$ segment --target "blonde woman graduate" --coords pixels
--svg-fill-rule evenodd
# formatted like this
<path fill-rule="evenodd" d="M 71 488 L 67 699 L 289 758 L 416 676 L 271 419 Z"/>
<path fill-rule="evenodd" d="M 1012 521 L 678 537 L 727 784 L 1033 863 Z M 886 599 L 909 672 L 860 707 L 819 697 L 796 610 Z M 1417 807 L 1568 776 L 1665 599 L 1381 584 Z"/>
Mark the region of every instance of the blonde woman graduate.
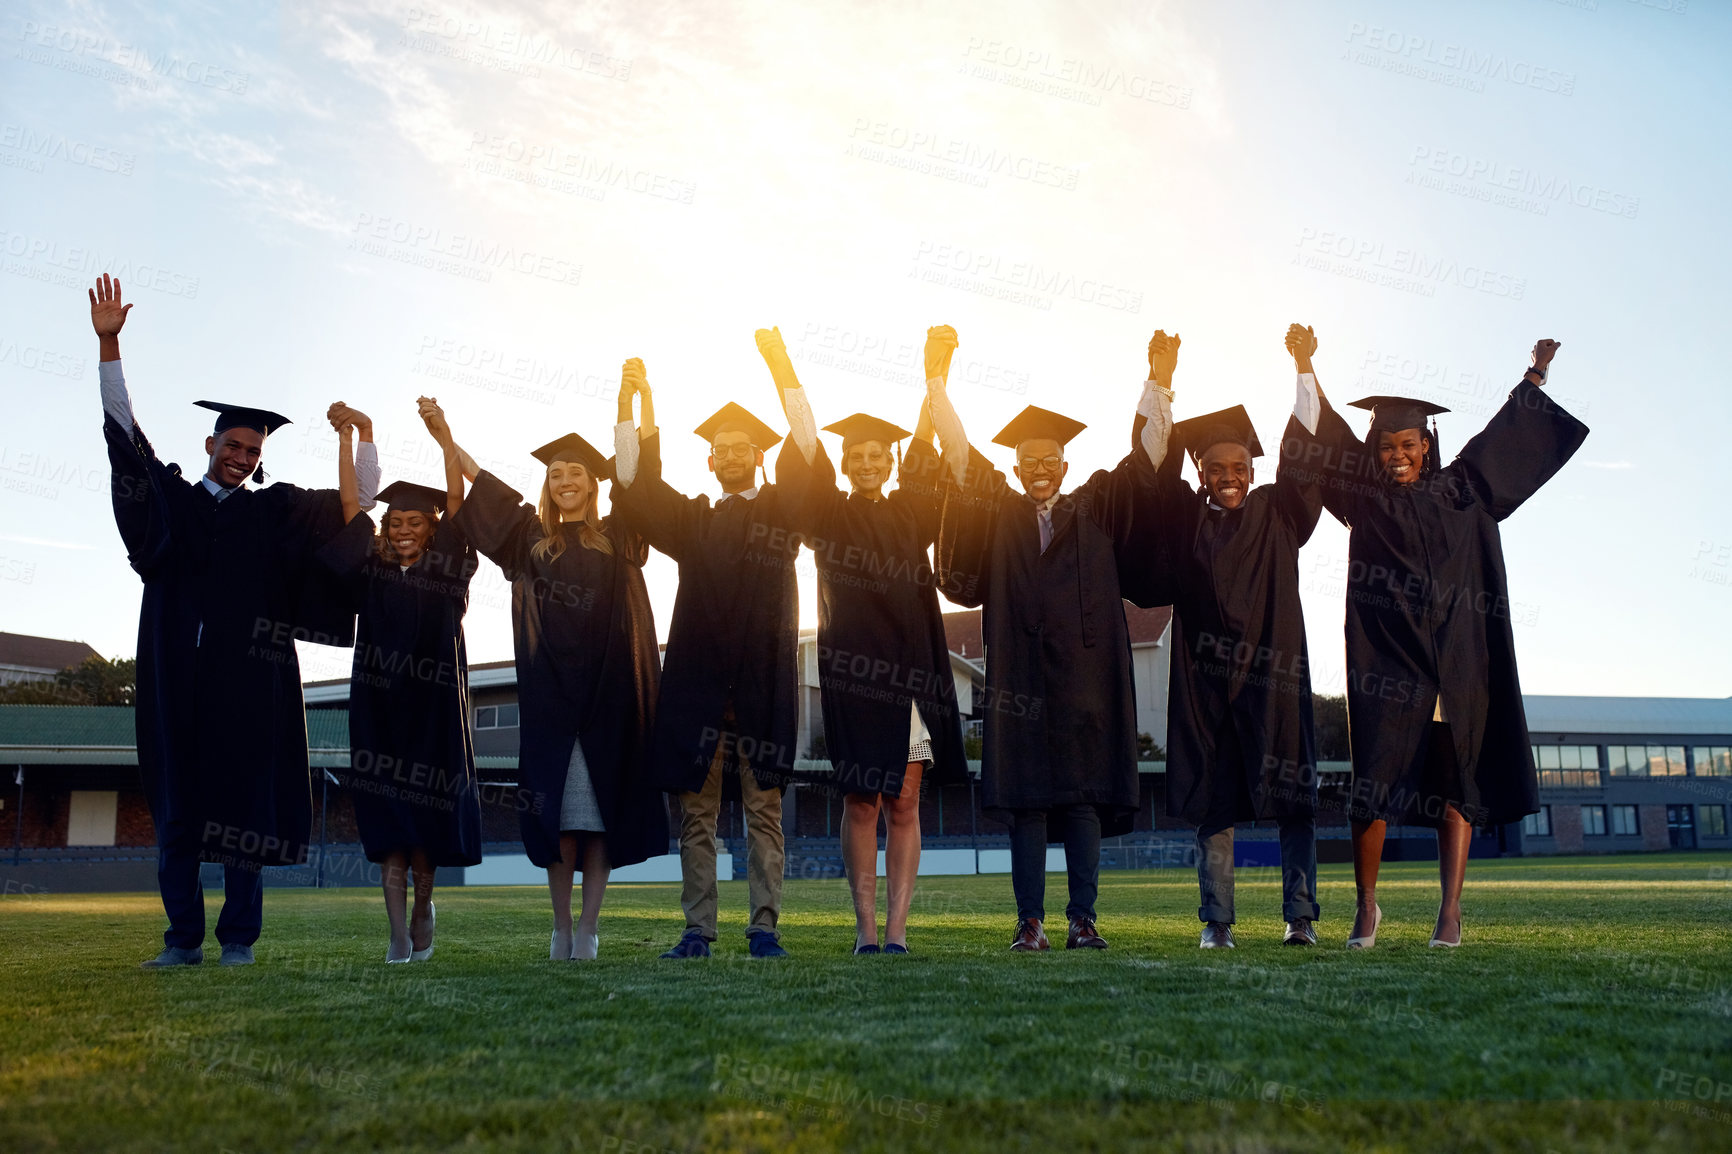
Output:
<path fill-rule="evenodd" d="M 520 712 L 518 812 L 523 843 L 532 863 L 546 868 L 554 914 L 550 959 L 594 959 L 599 951 L 598 922 L 610 870 L 669 852 L 669 830 L 664 796 L 646 777 L 645 759 L 658 696 L 659 666 L 655 624 L 642 570 L 648 552 L 644 541 L 613 516 L 599 514 L 599 485 L 613 476 L 613 462 L 574 432 L 533 451 L 545 471 L 534 506 L 459 450 L 473 485 L 457 523 L 512 584 L 512 611 Z M 572 881 L 581 870 L 581 915 L 572 922 Z M 631 393 L 625 392 L 621 403 L 629 411 Z"/>

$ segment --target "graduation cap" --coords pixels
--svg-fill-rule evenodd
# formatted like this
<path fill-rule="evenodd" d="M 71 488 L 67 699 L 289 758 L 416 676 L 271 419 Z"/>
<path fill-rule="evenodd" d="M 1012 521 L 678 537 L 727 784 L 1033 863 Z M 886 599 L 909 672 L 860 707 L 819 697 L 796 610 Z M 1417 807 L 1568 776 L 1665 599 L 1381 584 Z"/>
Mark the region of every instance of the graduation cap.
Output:
<path fill-rule="evenodd" d="M 1431 442 L 1430 451 L 1426 454 L 1422 472 L 1436 469 L 1441 449 L 1434 419 L 1427 429 L 1427 418 L 1437 414 L 1452 411 L 1446 407 L 1416 398 L 1378 395 L 1365 397 L 1348 403 L 1353 407 L 1371 410 L 1372 420 L 1366 438 L 1367 446 L 1376 448 L 1375 436 L 1379 431 L 1397 432 L 1408 429 L 1419 429 L 1427 435 Z"/>
<path fill-rule="evenodd" d="M 1029 405 L 994 437 L 993 443 L 1014 449 L 1024 442 L 1035 439 L 1052 439 L 1062 447 L 1087 427 L 1084 423 L 1040 407 Z"/>
<path fill-rule="evenodd" d="M 742 406 L 730 401 L 693 431 L 708 443 L 713 444 L 717 436 L 724 432 L 739 431 L 747 434 L 751 444 L 761 451 L 768 450 L 784 438 Z"/>
<path fill-rule="evenodd" d="M 428 486 L 405 481 L 397 481 L 386 487 L 377 494 L 377 498 L 396 511 L 419 512 L 435 517 L 446 508 L 447 492 Z"/>
<path fill-rule="evenodd" d="M 197 406 L 216 411 L 218 415 L 213 432 L 220 433 L 235 427 L 243 427 L 252 429 L 265 436 L 292 422 L 286 417 L 270 410 L 203 400 L 193 402 Z"/>
<path fill-rule="evenodd" d="M 1395 396 L 1369 396 L 1348 403 L 1353 407 L 1372 411 L 1371 431 L 1399 431 L 1412 428 L 1425 429 L 1428 417 L 1451 411 L 1446 407 L 1415 398 Z"/>
<path fill-rule="evenodd" d="M 1253 459 L 1262 455 L 1263 451 L 1250 418 L 1242 404 L 1212 413 L 1178 422 L 1173 427 L 1173 434 L 1195 462 L 1213 445 L 1224 443 L 1239 445 L 1247 450 Z"/>
<path fill-rule="evenodd" d="M 886 447 L 894 447 L 901 441 L 911 436 L 910 432 L 888 421 L 862 413 L 857 413 L 824 427 L 825 431 L 841 435 L 844 455 L 851 444 L 869 440 L 881 441 Z"/>
<path fill-rule="evenodd" d="M 593 476 L 599 479 L 612 479 L 614 475 L 613 459 L 606 456 L 576 433 L 569 433 L 533 451 L 533 456 L 544 465 L 550 466 L 557 462 L 579 463 L 585 466 Z"/>

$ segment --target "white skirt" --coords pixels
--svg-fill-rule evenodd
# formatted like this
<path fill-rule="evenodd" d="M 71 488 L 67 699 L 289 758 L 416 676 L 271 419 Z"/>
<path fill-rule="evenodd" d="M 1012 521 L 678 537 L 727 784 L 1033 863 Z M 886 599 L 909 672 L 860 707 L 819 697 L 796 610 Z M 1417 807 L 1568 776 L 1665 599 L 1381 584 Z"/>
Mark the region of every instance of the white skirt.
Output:
<path fill-rule="evenodd" d="M 560 831 L 574 831 L 605 832 L 605 827 L 594 790 L 580 740 L 574 740 L 563 791 L 560 814 Z"/>

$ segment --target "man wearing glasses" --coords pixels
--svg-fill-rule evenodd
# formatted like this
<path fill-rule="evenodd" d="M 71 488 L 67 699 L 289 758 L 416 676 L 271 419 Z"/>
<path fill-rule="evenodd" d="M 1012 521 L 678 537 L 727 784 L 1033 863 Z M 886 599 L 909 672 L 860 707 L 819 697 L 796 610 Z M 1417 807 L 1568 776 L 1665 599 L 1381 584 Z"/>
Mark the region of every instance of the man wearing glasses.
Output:
<path fill-rule="evenodd" d="M 993 443 L 1014 449 L 1019 491 L 972 446 L 965 474 L 954 478 L 936 556 L 943 590 L 957 604 L 983 606 L 986 649 L 985 736 L 982 781 L 984 811 L 1011 827 L 1012 880 L 1019 918 L 1010 949 L 1019 953 L 1050 949 L 1043 927 L 1046 858 L 1048 841 L 1063 841 L 1069 886 L 1067 949 L 1108 947 L 1094 926 L 1101 838 L 1129 832 L 1139 805 L 1136 716 L 1128 632 L 1120 595 L 1118 558 L 1129 555 L 1132 508 L 1138 484 L 1152 478 L 1153 460 L 1141 443 L 1112 471 L 1098 471 L 1073 493 L 1060 493 L 1068 468 L 1064 446 L 1086 426 L 1060 414 L 1030 405 L 997 435 Z M 967 440 L 941 380 L 928 381 L 934 423 L 945 445 Z"/>
<path fill-rule="evenodd" d="M 658 786 L 677 795 L 681 810 L 680 848 L 686 928 L 680 941 L 663 958 L 707 957 L 717 934 L 717 826 L 725 783 L 742 801 L 748 834 L 749 948 L 752 957 L 785 957 L 777 932 L 784 867 L 783 792 L 793 771 L 797 728 L 796 677 L 798 614 L 795 561 L 800 543 L 776 486 L 755 483 L 766 450 L 783 439 L 743 407 L 729 402 L 695 430 L 709 447 L 708 465 L 723 493 L 720 501 L 682 495 L 662 480 L 659 438 L 641 362 L 627 362 L 624 391 L 643 398 L 642 429 L 625 420 L 616 426 L 617 478 L 610 501 L 627 525 L 679 565 L 679 587 L 668 634 L 650 755 L 650 773 Z"/>

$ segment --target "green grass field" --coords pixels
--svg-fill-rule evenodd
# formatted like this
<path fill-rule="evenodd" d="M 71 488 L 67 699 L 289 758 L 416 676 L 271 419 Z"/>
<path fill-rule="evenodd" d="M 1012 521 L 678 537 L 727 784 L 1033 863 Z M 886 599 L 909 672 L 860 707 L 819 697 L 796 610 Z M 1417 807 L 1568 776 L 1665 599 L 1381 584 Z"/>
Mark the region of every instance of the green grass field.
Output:
<path fill-rule="evenodd" d="M 852 917 L 841 881 L 789 881 L 784 900 L 785 961 L 750 960 L 744 951 L 744 883 L 724 884 L 722 940 L 710 961 L 658 961 L 683 926 L 674 885 L 616 886 L 604 911 L 600 962 L 548 963 L 546 893 L 533 889 L 447 889 L 439 898 L 438 952 L 429 963 L 386 968 L 383 906 L 376 892 L 268 890 L 257 966 L 225 970 L 213 964 L 169 973 L 137 969 L 159 946 L 162 915 L 154 894 L 0 898 L 0 1150 L 580 1150 L 619 1154 L 718 1149 L 1398 1150 L 1703 1150 L 1732 1148 L 1732 886 L 1724 854 L 1669 854 L 1609 859 L 1521 859 L 1472 863 L 1460 951 L 1426 949 L 1437 897 L 1434 865 L 1387 864 L 1379 895 L 1386 917 L 1376 950 L 1344 951 L 1352 895 L 1350 867 L 1322 867 L 1320 949 L 1281 948 L 1278 881 L 1271 871 L 1240 870 L 1238 950 L 1198 952 L 1195 875 L 1183 870 L 1104 874 L 1099 909 L 1110 953 L 1007 954 L 1014 919 L 1007 876 L 923 879 L 909 933 L 914 956 L 851 958 Z M 1063 876 L 1049 877 L 1049 909 L 1063 910 Z"/>

